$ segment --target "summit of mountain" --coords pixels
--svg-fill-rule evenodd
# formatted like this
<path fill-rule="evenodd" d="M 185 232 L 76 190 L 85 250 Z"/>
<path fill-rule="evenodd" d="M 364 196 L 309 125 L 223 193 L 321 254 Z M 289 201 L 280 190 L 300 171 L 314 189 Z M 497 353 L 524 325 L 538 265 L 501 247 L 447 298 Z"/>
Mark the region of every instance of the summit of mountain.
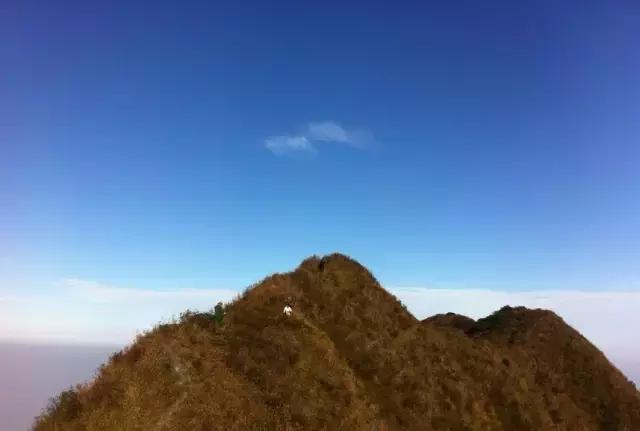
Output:
<path fill-rule="evenodd" d="M 419 321 L 391 294 L 382 287 L 369 270 L 344 254 L 306 258 L 293 272 L 272 274 L 245 291 L 226 307 L 223 320 L 210 313 L 185 312 L 179 321 L 159 325 L 107 361 L 93 381 L 61 394 L 37 420 L 33 429 L 81 431 L 154 429 L 159 430 L 371 430 L 640 430 L 640 394 L 598 349 L 551 311 L 506 307 L 479 321 L 450 313 Z M 282 314 L 285 304 L 293 308 L 292 316 Z"/>

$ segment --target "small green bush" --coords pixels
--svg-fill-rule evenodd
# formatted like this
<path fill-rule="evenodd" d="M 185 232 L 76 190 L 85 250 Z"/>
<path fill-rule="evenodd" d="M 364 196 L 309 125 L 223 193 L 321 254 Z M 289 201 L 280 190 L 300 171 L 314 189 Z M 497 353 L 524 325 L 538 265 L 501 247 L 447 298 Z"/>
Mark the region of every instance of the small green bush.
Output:
<path fill-rule="evenodd" d="M 223 321 L 224 315 L 224 307 L 222 302 L 219 302 L 214 308 L 214 313 L 213 318 L 216 322 L 220 323 Z"/>

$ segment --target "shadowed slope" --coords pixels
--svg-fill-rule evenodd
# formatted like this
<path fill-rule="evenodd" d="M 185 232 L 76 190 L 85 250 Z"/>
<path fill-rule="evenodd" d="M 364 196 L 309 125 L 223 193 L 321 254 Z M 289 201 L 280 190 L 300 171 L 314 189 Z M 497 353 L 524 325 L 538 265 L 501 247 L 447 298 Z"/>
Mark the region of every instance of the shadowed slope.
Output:
<path fill-rule="evenodd" d="M 434 315 L 421 321 L 425 324 L 430 324 L 435 325 L 439 327 L 445 328 L 446 327 L 459 330 L 465 332 L 471 329 L 475 325 L 475 321 L 468 317 L 461 315 L 449 312 L 450 313 Z"/>
<path fill-rule="evenodd" d="M 484 339 L 501 348 L 508 349 L 521 363 L 528 363 L 535 384 L 543 389 L 552 409 L 551 413 L 558 425 L 569 420 L 583 426 L 596 426 L 600 429 L 630 430 L 637 429 L 640 419 L 640 398 L 636 389 L 606 358 L 603 353 L 551 311 L 537 309 L 531 310 L 521 307 L 505 307 L 488 317 L 479 320 L 469 333 L 472 337 Z M 561 412 L 569 400 L 578 410 L 575 417 L 566 418 Z"/>

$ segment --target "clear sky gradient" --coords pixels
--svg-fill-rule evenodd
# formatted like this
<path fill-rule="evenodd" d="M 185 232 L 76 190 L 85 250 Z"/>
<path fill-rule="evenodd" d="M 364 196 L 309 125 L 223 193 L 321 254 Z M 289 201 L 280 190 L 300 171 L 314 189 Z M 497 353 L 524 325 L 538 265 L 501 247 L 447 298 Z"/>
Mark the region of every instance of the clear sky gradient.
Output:
<path fill-rule="evenodd" d="M 149 291 L 192 289 L 239 289 L 272 272 L 290 269 L 309 254 L 342 251 L 367 264 L 385 285 L 503 291 L 640 291 L 640 3 L 634 1 L 367 2 L 121 2 L 8 0 L 0 4 L 0 305 L 45 298 L 61 298 L 73 281 Z"/>

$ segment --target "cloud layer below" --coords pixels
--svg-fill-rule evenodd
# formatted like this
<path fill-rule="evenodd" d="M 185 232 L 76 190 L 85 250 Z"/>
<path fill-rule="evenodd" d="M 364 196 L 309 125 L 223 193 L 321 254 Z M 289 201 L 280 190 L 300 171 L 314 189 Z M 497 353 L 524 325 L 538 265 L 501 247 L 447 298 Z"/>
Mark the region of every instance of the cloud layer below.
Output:
<path fill-rule="evenodd" d="M 292 135 L 284 135 L 272 136 L 265 139 L 265 148 L 278 156 L 301 154 L 314 154 L 318 152 L 318 145 L 329 143 L 345 144 L 358 149 L 364 149 L 372 140 L 372 135 L 364 130 L 350 130 L 343 127 L 337 123 L 332 121 L 325 121 L 323 122 L 313 122 L 306 124 L 301 133 Z"/>
<path fill-rule="evenodd" d="M 86 280 L 69 279 L 61 283 L 50 294 L 33 296 L 5 296 L 0 302 L 0 339 L 39 342 L 52 342 L 106 344 L 122 345 L 131 341 L 137 333 L 148 329 L 161 320 L 167 320 L 187 309 L 207 310 L 219 301 L 229 301 L 239 292 L 228 289 L 194 289 L 152 290 L 116 287 Z M 569 290 L 543 291 L 506 291 L 475 289 L 438 289 L 415 287 L 387 287 L 420 319 L 437 313 L 454 312 L 477 319 L 488 315 L 505 305 L 551 309 L 588 338 L 631 378 L 640 382 L 640 344 L 634 328 L 640 328 L 640 292 L 575 291 Z"/>
<path fill-rule="evenodd" d="M 0 339 L 33 342 L 54 342 L 78 344 L 105 344 L 122 345 L 132 341 L 136 334 L 151 328 L 160 321 L 166 321 L 188 309 L 207 310 L 211 308 L 219 301 L 228 302 L 239 292 L 228 289 L 198 289 L 186 288 L 167 290 L 154 290 L 112 286 L 92 281 L 73 279 L 69 279 L 50 289 L 51 293 L 40 295 L 25 295 L 5 297 L 0 303 Z"/>

